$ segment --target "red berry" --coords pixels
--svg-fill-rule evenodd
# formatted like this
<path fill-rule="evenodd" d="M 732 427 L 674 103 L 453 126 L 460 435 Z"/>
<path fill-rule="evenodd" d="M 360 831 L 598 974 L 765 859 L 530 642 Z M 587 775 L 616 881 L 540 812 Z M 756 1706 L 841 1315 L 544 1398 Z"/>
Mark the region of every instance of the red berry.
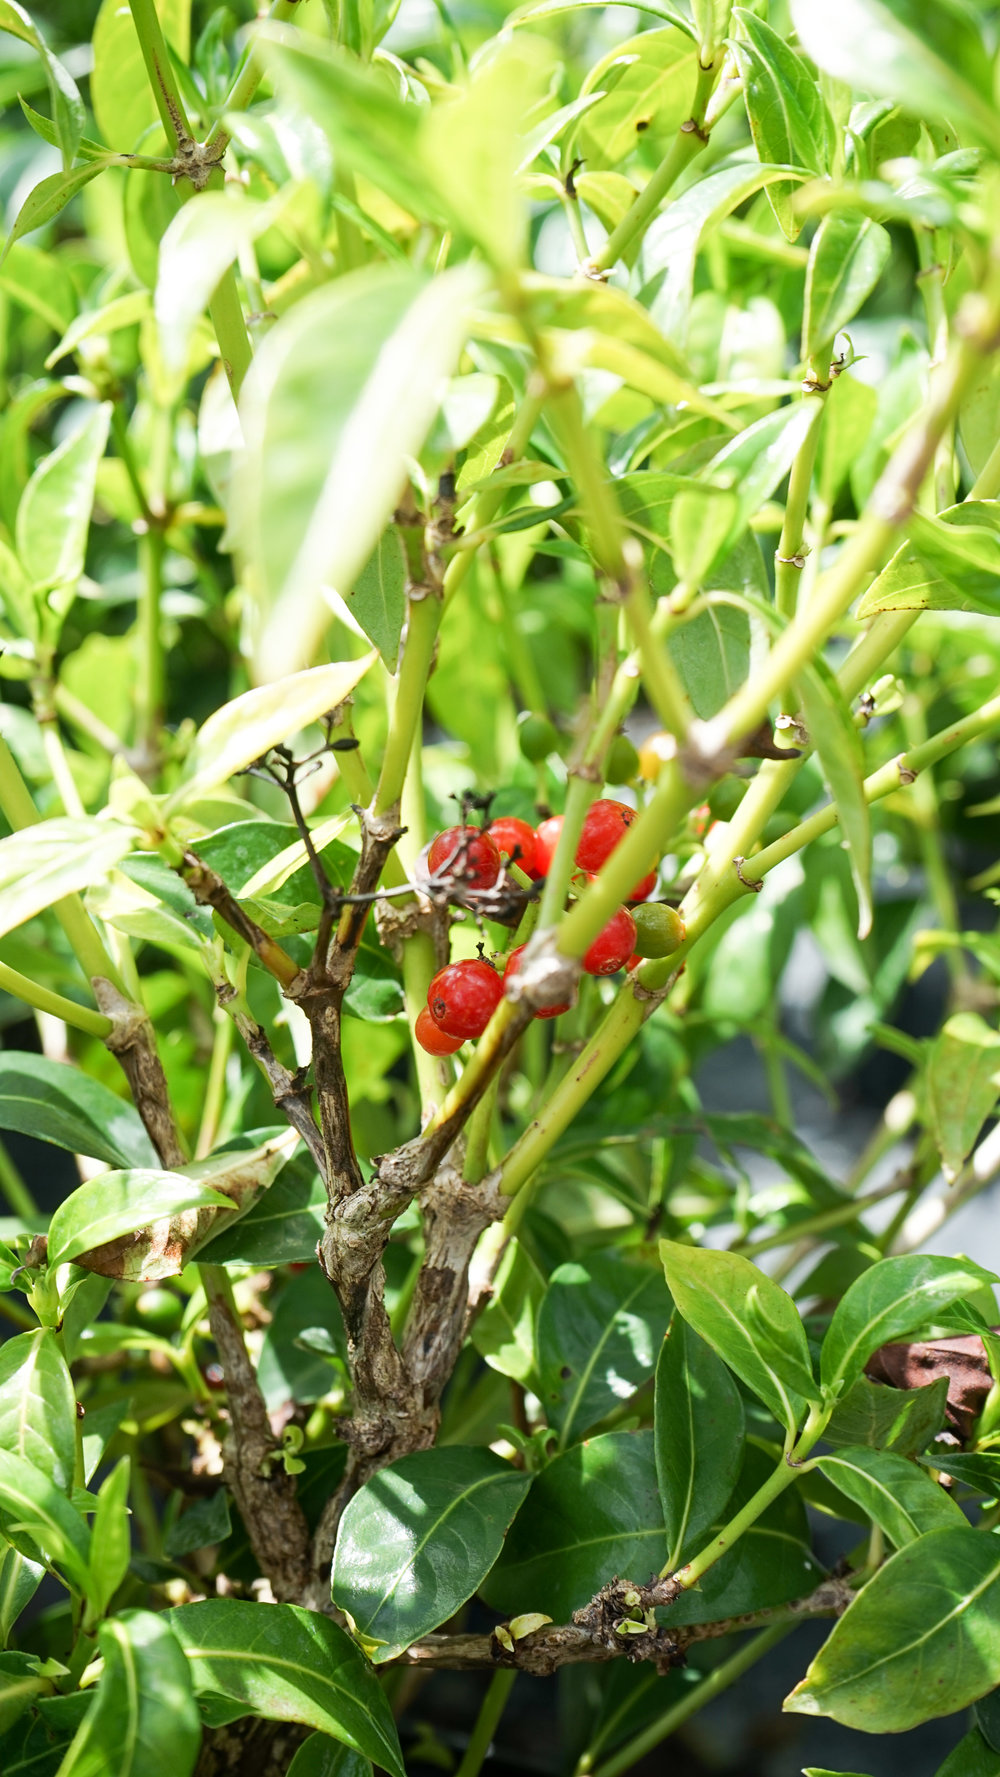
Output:
<path fill-rule="evenodd" d="M 629 894 L 627 898 L 629 902 L 644 902 L 654 890 L 657 883 L 657 872 L 654 870 L 644 877 L 640 881 Z"/>
<path fill-rule="evenodd" d="M 435 1024 L 450 1037 L 462 1040 L 480 1037 L 504 994 L 501 978 L 489 964 L 479 959 L 470 959 L 448 964 L 433 977 L 428 990 L 428 1008 Z"/>
<path fill-rule="evenodd" d="M 611 974 L 624 967 L 635 949 L 637 933 L 635 921 L 626 908 L 620 908 L 593 942 L 582 958 L 583 968 L 587 973 L 598 976 Z"/>
<path fill-rule="evenodd" d="M 440 832 L 430 845 L 427 857 L 428 869 L 431 875 L 449 877 L 471 889 L 483 891 L 494 886 L 501 872 L 501 858 L 495 842 L 488 832 L 469 826 L 455 826 Z"/>
<path fill-rule="evenodd" d="M 423 1049 L 432 1055 L 441 1056 L 452 1054 L 461 1046 L 464 1039 L 447 1035 L 434 1020 L 428 1008 L 422 1008 L 415 1021 L 414 1032 L 416 1039 Z"/>
<path fill-rule="evenodd" d="M 497 847 L 501 857 L 513 862 L 532 880 L 537 880 L 540 873 L 536 867 L 536 837 L 534 829 L 525 821 L 513 816 L 499 818 L 491 822 L 487 831 Z"/>
<path fill-rule="evenodd" d="M 626 964 L 626 968 L 627 972 L 631 972 L 637 968 L 644 959 L 638 953 L 634 953 L 628 960 Z"/>
<path fill-rule="evenodd" d="M 576 854 L 576 862 L 587 871 L 599 870 L 636 818 L 636 809 L 612 799 L 599 799 L 588 809 Z"/>
<path fill-rule="evenodd" d="M 541 823 L 535 832 L 535 866 L 540 875 L 544 876 L 551 867 L 563 824 L 563 816 L 559 815 L 549 818 Z"/>
<path fill-rule="evenodd" d="M 511 951 L 507 958 L 504 974 L 505 981 L 518 972 L 525 945 L 520 945 Z M 536 1009 L 533 1016 L 543 1019 L 551 1019 L 569 1010 L 572 1002 Z"/>

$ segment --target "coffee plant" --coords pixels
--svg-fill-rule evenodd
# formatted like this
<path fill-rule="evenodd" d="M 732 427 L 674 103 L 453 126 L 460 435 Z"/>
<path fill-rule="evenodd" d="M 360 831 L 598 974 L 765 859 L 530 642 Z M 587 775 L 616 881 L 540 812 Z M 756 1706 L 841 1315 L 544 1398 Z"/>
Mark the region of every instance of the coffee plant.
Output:
<path fill-rule="evenodd" d="M 0 1769 L 33 1777 L 359 1777 L 434 1767 L 476 1777 L 523 1709 L 562 1713 L 533 1767 L 599 1777 L 630 1771 L 786 1638 L 787 1710 L 839 1746 L 956 1717 L 942 1777 L 1000 1774 L 1000 1355 L 991 1253 L 957 1254 L 948 1221 L 1000 1172 L 1000 865 L 1000 65 L 998 8 L 978 0 L 536 0 L 507 12 L 503 0 L 272 0 L 267 18 L 200 0 L 0 1 L 4 240 L 0 265 L 0 1129 L 0 1649 Z M 840 1169 L 813 1150 L 802 1095 L 855 1096 L 867 1080 L 882 1116 Z M 435 1722 L 435 1673 L 468 1674 L 469 1724 L 447 1745 Z M 713 1052 L 735 1082 L 722 1110 L 704 1084 Z M 770 1098 L 762 1110 L 739 1058 L 751 1052 Z"/>

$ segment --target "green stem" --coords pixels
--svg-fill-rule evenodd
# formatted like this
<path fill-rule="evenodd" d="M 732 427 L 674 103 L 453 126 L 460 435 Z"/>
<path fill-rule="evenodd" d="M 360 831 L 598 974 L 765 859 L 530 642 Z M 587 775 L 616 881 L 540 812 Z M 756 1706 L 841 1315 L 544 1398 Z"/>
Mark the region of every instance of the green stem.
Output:
<path fill-rule="evenodd" d="M 422 717 L 424 697 L 442 614 L 442 601 L 431 593 L 417 599 L 410 599 L 408 606 L 408 621 L 397 687 L 374 805 L 375 815 L 386 814 L 399 805 L 412 748 Z"/>
<path fill-rule="evenodd" d="M 927 884 L 939 923 L 944 930 L 956 935 L 963 929 L 957 899 L 942 845 L 938 799 L 932 771 L 928 769 L 920 775 L 912 788 L 912 802 L 919 845 Z M 912 693 L 905 698 L 901 712 L 902 725 L 909 745 L 914 747 L 927 740 L 926 716 L 920 699 Z M 964 953 L 960 947 L 944 952 L 944 961 L 954 990 L 959 990 L 967 984 L 969 975 Z"/>
<path fill-rule="evenodd" d="M 515 1669 L 502 1668 L 493 1674 L 459 1768 L 456 1777 L 478 1777 L 517 1675 Z"/>
<path fill-rule="evenodd" d="M 216 1140 L 225 1099 L 227 1065 L 231 1052 L 234 1027 L 232 1019 L 218 1007 L 213 1017 L 214 1029 L 213 1045 L 205 1087 L 205 1093 L 201 1120 L 195 1148 L 195 1159 L 201 1159 L 210 1154 Z"/>
<path fill-rule="evenodd" d="M 715 1667 L 697 1686 L 692 1686 L 683 1697 L 614 1754 L 595 1768 L 583 1759 L 577 1767 L 578 1777 L 618 1777 L 634 1768 L 636 1763 L 670 1736 L 694 1714 L 727 1689 L 791 1632 L 795 1625 L 795 1621 L 776 1623 L 744 1642 L 735 1653 Z"/>
<path fill-rule="evenodd" d="M 644 583 L 636 583 L 626 601 L 626 612 L 634 636 L 641 665 L 643 686 L 662 723 L 679 741 L 683 740 L 689 729 L 693 713 L 679 676 L 662 638 L 655 633 L 649 593 Z"/>
<path fill-rule="evenodd" d="M 4 963 L 0 963 L 0 988 L 37 1010 L 58 1018 L 72 1027 L 103 1039 L 109 1035 L 113 1028 L 112 1021 L 102 1014 L 80 1005 L 45 987 L 32 981 Z M 107 967 L 96 972 L 108 976 Z"/>
<path fill-rule="evenodd" d="M 773 1234 L 751 1241 L 739 1241 L 728 1249 L 754 1259 L 762 1252 L 786 1245 L 794 1241 L 819 1235 L 857 1219 L 866 1209 L 906 1189 L 905 1180 L 894 1179 L 864 1196 L 837 1204 L 828 1209 L 789 1225 Z"/>
<path fill-rule="evenodd" d="M 231 139 L 223 126 L 223 117 L 226 113 L 247 111 L 265 72 L 260 52 L 259 33 L 254 33 L 222 107 L 222 113 L 207 136 L 205 146 L 223 151 Z M 301 9 L 306 0 L 274 0 L 267 14 L 267 22 L 282 23 L 291 20 Z"/>
<path fill-rule="evenodd" d="M 153 96 L 171 149 L 174 153 L 182 142 L 191 143 L 194 139 L 171 63 L 169 53 L 154 0 L 128 0 Z"/>
<path fill-rule="evenodd" d="M 75 819 L 86 819 L 86 811 L 73 776 L 52 705 L 48 686 L 42 698 L 35 701 L 35 713 L 39 723 L 44 749 L 54 785 L 66 815 Z"/>
<path fill-rule="evenodd" d="M 67 722 L 112 756 L 123 751 L 123 740 L 62 683 L 55 685 L 53 693 L 54 705 Z"/>
<path fill-rule="evenodd" d="M 13 1213 L 27 1221 L 38 1221 L 39 1211 L 31 1193 L 9 1153 L 6 1143 L 0 1141 L 0 1187 Z"/>
<path fill-rule="evenodd" d="M 804 399 L 816 401 L 811 425 L 798 451 L 791 470 L 783 523 L 775 559 L 775 605 L 778 612 L 788 620 L 794 618 L 797 607 L 801 569 L 794 564 L 802 556 L 812 476 L 817 453 L 823 410 L 822 391 L 817 391 L 820 397 L 818 402 L 815 395 L 807 395 Z"/>
<path fill-rule="evenodd" d="M 231 264 L 216 287 L 209 304 L 209 313 L 215 331 L 223 365 L 234 400 L 238 401 L 243 382 L 252 362 L 252 347 L 237 286 L 235 269 Z"/>
<path fill-rule="evenodd" d="M 686 1589 L 694 1587 L 704 1575 L 758 1519 L 771 1503 L 812 1466 L 804 1459 L 820 1437 L 833 1408 L 817 1403 L 812 1406 L 800 1437 L 785 1454 L 765 1482 L 701 1552 L 671 1576 Z M 669 1570 L 665 1568 L 661 1577 L 665 1577 Z"/>
<path fill-rule="evenodd" d="M 587 813 L 598 793 L 599 785 L 590 775 L 570 775 L 567 789 L 563 821 L 554 855 L 546 879 L 539 907 L 538 925 L 543 930 L 554 925 L 563 912 L 571 878 L 576 868 L 575 859 Z"/>
<path fill-rule="evenodd" d="M 163 585 L 162 574 L 164 539 L 162 530 L 154 524 L 139 540 L 139 560 L 142 584 L 138 604 L 137 632 L 138 654 L 135 697 L 136 711 L 136 737 L 141 758 L 151 766 L 157 759 L 160 733 L 164 714 L 164 666 L 160 614 Z"/>
<path fill-rule="evenodd" d="M 613 267 L 643 235 L 648 225 L 680 175 L 707 144 L 707 138 L 694 129 L 681 130 L 675 137 L 668 153 L 593 260 L 596 270 L 606 271 Z M 699 90 L 704 80 L 704 71 L 699 70 Z"/>

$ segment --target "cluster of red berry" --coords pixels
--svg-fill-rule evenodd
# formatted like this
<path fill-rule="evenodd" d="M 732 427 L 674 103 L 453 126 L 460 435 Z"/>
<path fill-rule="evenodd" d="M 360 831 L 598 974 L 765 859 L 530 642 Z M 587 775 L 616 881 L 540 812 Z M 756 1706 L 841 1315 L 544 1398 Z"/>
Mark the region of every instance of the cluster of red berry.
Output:
<path fill-rule="evenodd" d="M 437 835 L 427 851 L 427 871 L 440 882 L 454 869 L 465 891 L 482 892 L 495 888 L 507 864 L 513 864 L 533 882 L 543 879 L 552 865 L 564 818 L 552 816 L 535 829 L 518 817 L 500 817 L 483 829 L 466 826 L 452 827 Z M 434 1055 L 453 1054 L 464 1041 L 481 1036 L 503 996 L 505 980 L 519 970 L 525 945 L 518 946 L 506 955 L 503 975 L 482 958 L 453 961 L 437 972 L 429 985 L 427 1007 L 416 1017 L 415 1036 L 425 1050 Z M 660 904 L 642 905 L 656 886 L 656 870 L 639 881 L 627 899 L 634 906 L 619 908 L 582 957 L 584 971 L 598 977 L 636 966 L 643 958 L 669 955 L 684 938 L 684 923 L 673 908 Z M 587 881 L 600 869 L 636 817 L 636 810 L 616 800 L 600 799 L 589 808 L 574 859 L 578 870 Z M 535 1016 L 550 1019 L 569 1009 L 569 1002 L 539 1010 Z"/>

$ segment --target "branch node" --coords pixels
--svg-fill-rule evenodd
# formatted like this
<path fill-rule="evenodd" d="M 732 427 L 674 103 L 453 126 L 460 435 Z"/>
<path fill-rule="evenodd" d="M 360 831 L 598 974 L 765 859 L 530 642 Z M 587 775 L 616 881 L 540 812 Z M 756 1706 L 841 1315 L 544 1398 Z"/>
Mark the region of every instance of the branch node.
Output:
<path fill-rule="evenodd" d="M 746 889 L 756 894 L 763 890 L 763 880 L 753 880 L 744 876 L 742 867 L 747 861 L 744 856 L 738 855 L 732 859 L 738 880 Z"/>

